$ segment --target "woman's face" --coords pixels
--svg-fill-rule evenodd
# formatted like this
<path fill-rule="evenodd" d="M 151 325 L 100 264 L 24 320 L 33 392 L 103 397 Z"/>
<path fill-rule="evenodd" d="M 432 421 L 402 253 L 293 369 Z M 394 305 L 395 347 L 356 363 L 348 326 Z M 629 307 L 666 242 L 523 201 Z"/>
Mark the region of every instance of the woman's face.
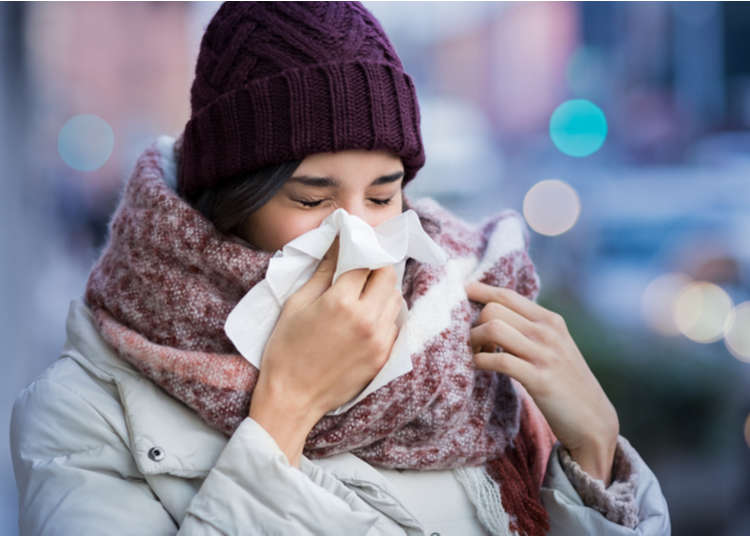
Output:
<path fill-rule="evenodd" d="M 401 185 L 403 180 L 404 169 L 400 158 L 385 151 L 345 150 L 333 153 L 316 153 L 305 158 L 294 173 L 267 203 L 253 213 L 238 227 L 237 234 L 260 249 L 271 252 L 281 249 L 284 245 L 298 236 L 319 226 L 328 215 L 338 208 L 344 208 L 348 213 L 358 216 L 373 227 L 401 213 L 402 203 Z"/>

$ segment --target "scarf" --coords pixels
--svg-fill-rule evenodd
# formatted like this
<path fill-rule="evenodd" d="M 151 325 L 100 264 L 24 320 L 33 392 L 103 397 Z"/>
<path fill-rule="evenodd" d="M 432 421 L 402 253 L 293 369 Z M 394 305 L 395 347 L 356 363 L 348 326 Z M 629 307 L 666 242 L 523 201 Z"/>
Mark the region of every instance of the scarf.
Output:
<path fill-rule="evenodd" d="M 349 451 L 375 466 L 422 470 L 481 466 L 496 484 L 514 534 L 544 535 L 549 527 L 547 514 L 540 502 L 539 492 L 555 437 L 525 388 L 506 375 L 474 367 L 469 333 L 483 306 L 467 299 L 463 284 L 471 278 L 491 285 L 509 287 L 532 300 L 537 298 L 540 281 L 527 254 L 529 232 L 524 225 L 522 239 L 506 219 L 521 216 L 510 208 L 474 226 L 453 215 L 429 197 L 413 203 L 405 196 L 406 206 L 416 211 L 427 234 L 447 252 L 449 261 L 438 267 L 408 258 L 401 289 L 409 310 L 407 324 L 418 339 L 420 350 L 411 355 L 413 370 L 387 383 L 342 414 L 323 416 L 308 434 L 303 453 L 313 459 Z M 193 409 L 205 422 L 229 436 L 246 417 L 259 371 L 238 353 L 222 329 L 227 316 L 244 295 L 264 278 L 272 253 L 253 248 L 238 237 L 222 233 L 176 193 L 174 177 L 179 158 L 172 139 L 162 136 L 142 153 L 124 186 L 108 228 L 108 239 L 90 273 L 84 296 L 103 338 L 129 363 L 169 394 Z"/>

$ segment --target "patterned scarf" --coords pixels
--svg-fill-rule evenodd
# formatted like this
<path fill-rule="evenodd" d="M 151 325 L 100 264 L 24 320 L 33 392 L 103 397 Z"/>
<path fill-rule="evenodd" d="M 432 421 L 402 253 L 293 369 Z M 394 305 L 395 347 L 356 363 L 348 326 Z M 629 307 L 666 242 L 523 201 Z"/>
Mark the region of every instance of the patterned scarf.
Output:
<path fill-rule="evenodd" d="M 510 529 L 518 534 L 543 535 L 548 529 L 548 517 L 538 497 L 548 457 L 556 440 L 540 412 L 521 385 L 506 375 L 475 368 L 468 335 L 483 306 L 467 299 L 463 284 L 472 278 L 496 286 L 510 287 L 530 299 L 536 299 L 540 282 L 528 255 L 528 230 L 516 220 L 518 213 L 507 209 L 474 227 L 454 216 L 429 197 L 406 205 L 416 211 L 427 234 L 447 252 L 449 260 L 443 267 L 423 264 L 410 257 L 406 263 L 402 292 L 409 309 L 408 325 L 422 349 L 412 354 L 413 370 L 381 387 L 343 414 L 320 418 L 307 437 L 304 454 L 313 459 L 348 451 L 376 466 L 425 470 L 481 465 L 500 487 L 503 508 L 510 514 Z M 247 415 L 258 370 L 238 354 L 222 329 L 229 312 L 252 287 L 264 278 L 272 253 L 252 248 L 239 238 L 219 232 L 212 223 L 174 192 L 174 169 L 179 157 L 172 139 L 162 136 L 141 154 L 108 226 L 108 240 L 88 279 L 84 300 L 93 312 L 100 334 L 120 355 L 161 388 L 197 412 L 210 425 L 229 436 Z"/>

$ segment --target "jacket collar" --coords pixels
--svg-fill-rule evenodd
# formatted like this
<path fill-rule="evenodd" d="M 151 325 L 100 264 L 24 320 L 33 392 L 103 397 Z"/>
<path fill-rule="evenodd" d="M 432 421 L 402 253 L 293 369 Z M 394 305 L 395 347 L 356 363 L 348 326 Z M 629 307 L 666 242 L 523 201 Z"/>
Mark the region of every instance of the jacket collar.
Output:
<path fill-rule="evenodd" d="M 91 311 L 79 297 L 71 301 L 66 323 L 67 339 L 62 355 L 70 357 L 86 370 L 101 380 L 115 384 L 119 393 L 132 454 L 139 469 L 145 475 L 166 473 L 187 478 L 204 477 L 213 466 L 225 445 L 227 438 L 220 432 L 210 427 L 192 410 L 162 390 L 123 359 L 119 357 L 115 351 L 99 334 Z"/>

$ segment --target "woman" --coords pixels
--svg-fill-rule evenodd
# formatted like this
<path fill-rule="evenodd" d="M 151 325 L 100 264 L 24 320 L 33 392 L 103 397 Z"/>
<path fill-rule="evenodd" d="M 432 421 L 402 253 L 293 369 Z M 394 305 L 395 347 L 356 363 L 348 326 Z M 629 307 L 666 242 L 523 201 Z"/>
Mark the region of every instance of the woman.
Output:
<path fill-rule="evenodd" d="M 260 3 L 223 3 L 204 33 L 191 94 L 192 116 L 178 142 L 162 136 L 141 155 L 110 224 L 108 243 L 91 272 L 83 299 L 71 302 L 63 356 L 17 397 L 10 433 L 24 534 L 50 533 L 183 534 L 669 534 L 669 515 L 657 479 L 619 431 L 616 412 L 579 353 L 560 316 L 534 303 L 540 283 L 527 254 L 529 235 L 516 211 L 505 210 L 473 228 L 427 198 L 411 204 L 402 190 L 424 163 L 416 90 L 377 20 L 359 3 Z M 260 371 L 239 355 L 222 330 L 229 311 L 263 278 L 274 250 L 316 227 L 338 207 L 376 226 L 411 208 L 426 232 L 449 256 L 444 267 L 408 260 L 400 291 L 393 266 L 348 271 L 331 283 L 338 253 L 335 242 L 308 282 L 287 300 L 266 346 Z M 413 370 L 387 383 L 342 414 L 329 414 L 361 391 L 384 365 L 399 331 L 395 323 L 403 298 L 407 304 Z"/>

